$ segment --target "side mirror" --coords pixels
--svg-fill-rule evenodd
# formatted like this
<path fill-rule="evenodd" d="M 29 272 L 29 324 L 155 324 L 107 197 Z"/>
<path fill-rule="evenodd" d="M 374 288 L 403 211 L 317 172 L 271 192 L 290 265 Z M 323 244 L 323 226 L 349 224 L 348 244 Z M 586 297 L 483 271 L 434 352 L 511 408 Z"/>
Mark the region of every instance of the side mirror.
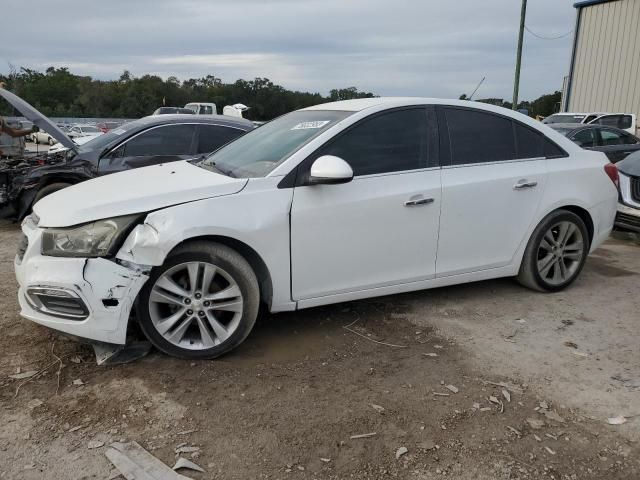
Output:
<path fill-rule="evenodd" d="M 349 183 L 353 178 L 353 170 L 347 162 L 338 157 L 330 155 L 323 155 L 315 160 L 311 166 L 310 175 L 306 185 L 332 184 Z"/>

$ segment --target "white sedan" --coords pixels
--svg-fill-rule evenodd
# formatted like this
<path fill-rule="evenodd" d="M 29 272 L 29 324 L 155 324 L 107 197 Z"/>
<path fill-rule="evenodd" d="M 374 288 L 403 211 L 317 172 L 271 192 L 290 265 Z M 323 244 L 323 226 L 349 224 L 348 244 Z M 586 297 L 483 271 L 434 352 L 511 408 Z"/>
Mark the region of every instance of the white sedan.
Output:
<path fill-rule="evenodd" d="M 617 204 L 617 170 L 602 153 L 586 151 L 553 130 L 519 113 L 479 103 L 430 99 L 373 98 L 319 105 L 287 114 L 243 136 L 199 162 L 185 161 L 136 169 L 91 180 L 50 195 L 35 205 L 34 214 L 23 222 L 23 236 L 15 262 L 22 316 L 45 326 L 95 341 L 124 345 L 133 308 L 144 335 L 161 351 L 185 358 L 212 358 L 231 350 L 246 338 L 255 322 L 260 302 L 274 313 L 334 303 L 500 277 L 516 277 L 520 283 L 535 290 L 551 292 L 565 288 L 577 278 L 589 253 L 607 238 L 612 228 Z"/>

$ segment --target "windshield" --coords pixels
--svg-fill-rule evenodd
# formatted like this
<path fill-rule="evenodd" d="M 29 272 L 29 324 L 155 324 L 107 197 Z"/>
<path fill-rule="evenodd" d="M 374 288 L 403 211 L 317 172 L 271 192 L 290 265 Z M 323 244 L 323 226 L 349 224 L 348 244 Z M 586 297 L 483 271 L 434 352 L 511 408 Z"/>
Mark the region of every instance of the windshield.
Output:
<path fill-rule="evenodd" d="M 318 135 L 353 113 L 340 111 L 313 111 L 296 111 L 280 117 L 244 135 L 213 153 L 198 165 L 202 167 L 234 177 L 251 178 L 266 176 L 288 157 Z"/>
<path fill-rule="evenodd" d="M 81 127 L 83 132 L 88 133 L 100 133 L 101 131 L 99 128 L 91 126 L 83 126 L 85 127 Z"/>
<path fill-rule="evenodd" d="M 547 124 L 562 123 L 581 123 L 585 116 L 585 115 L 561 114 L 554 114 L 544 119 L 543 123 Z"/>
<path fill-rule="evenodd" d="M 127 138 L 122 136 L 129 131 L 140 127 L 146 124 L 147 122 L 143 120 L 137 120 L 122 125 L 102 135 L 96 137 L 81 146 L 79 150 L 82 152 L 102 149 L 118 138 Z"/>

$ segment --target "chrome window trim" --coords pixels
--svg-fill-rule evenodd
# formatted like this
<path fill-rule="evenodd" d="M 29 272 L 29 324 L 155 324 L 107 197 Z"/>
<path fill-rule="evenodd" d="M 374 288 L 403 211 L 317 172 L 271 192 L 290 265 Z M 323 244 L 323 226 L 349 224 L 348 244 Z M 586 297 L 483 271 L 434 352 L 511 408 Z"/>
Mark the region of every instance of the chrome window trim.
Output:
<path fill-rule="evenodd" d="M 471 163 L 456 165 L 447 165 L 441 167 L 444 169 L 448 169 L 468 167 L 490 165 L 502 165 L 508 163 L 517 163 L 538 161 L 545 160 L 549 159 L 546 157 L 535 157 L 531 158 L 519 159 L 501 160 L 488 162 L 479 162 Z"/>

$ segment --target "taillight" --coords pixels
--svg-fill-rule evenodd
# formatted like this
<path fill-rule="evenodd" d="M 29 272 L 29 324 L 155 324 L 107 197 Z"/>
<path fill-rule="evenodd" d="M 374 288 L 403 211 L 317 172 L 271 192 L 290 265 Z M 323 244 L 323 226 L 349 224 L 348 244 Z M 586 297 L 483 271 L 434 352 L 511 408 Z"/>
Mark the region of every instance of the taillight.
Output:
<path fill-rule="evenodd" d="M 605 172 L 617 188 L 619 185 L 619 177 L 618 170 L 615 164 L 611 163 L 607 163 L 604 168 Z"/>

